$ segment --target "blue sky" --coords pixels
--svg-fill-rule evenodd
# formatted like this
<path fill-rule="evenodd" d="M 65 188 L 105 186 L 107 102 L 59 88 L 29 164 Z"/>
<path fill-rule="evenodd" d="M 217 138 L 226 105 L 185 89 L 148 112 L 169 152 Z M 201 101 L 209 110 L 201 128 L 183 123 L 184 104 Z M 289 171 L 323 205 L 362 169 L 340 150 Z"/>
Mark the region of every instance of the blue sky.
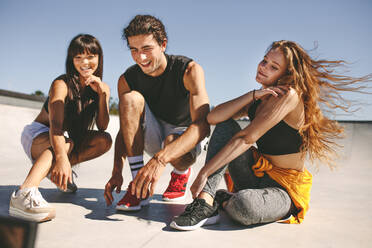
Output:
<path fill-rule="evenodd" d="M 318 48 L 310 53 L 314 58 L 343 59 L 351 63 L 349 75 L 358 76 L 372 73 L 371 59 L 372 55 L 372 1 L 364 0 L 353 0 L 327 1 L 323 0 L 301 1 L 274 1 L 264 0 L 256 1 L 198 0 L 180 1 L 176 0 L 140 1 L 127 1 L 67 0 L 63 1 L 51 0 L 0 0 L 0 50 L 2 57 L 0 61 L 0 88 L 25 93 L 31 93 L 37 90 L 47 93 L 50 85 L 54 78 L 63 73 L 68 44 L 73 37 L 80 33 L 89 33 L 98 38 L 102 45 L 104 53 L 104 81 L 109 84 L 113 97 L 117 99 L 117 79 L 133 62 L 125 43 L 121 38 L 122 30 L 136 14 L 151 14 L 161 19 L 166 27 L 169 38 L 167 53 L 185 55 L 194 59 L 205 69 L 206 85 L 212 106 L 231 99 L 260 86 L 255 81 L 256 67 L 272 41 L 284 39 L 296 41 L 307 50 L 312 50 L 317 43 Z M 351 116 L 338 116 L 339 119 L 372 120 L 372 95 L 347 94 L 346 97 L 360 101 L 362 105 L 360 110 Z"/>

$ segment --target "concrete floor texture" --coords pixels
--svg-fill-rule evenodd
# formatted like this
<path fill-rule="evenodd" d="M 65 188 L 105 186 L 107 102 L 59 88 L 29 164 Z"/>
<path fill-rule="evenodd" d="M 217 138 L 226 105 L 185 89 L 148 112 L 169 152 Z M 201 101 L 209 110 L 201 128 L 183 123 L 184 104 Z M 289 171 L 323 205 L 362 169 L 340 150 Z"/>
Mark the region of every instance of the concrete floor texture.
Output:
<path fill-rule="evenodd" d="M 193 200 L 188 189 L 186 201 L 178 203 L 169 203 L 161 201 L 161 195 L 169 183 L 171 168 L 169 164 L 160 179 L 154 196 L 149 205 L 138 212 L 116 212 L 114 205 L 107 208 L 103 195 L 105 185 L 111 174 L 113 163 L 113 148 L 107 153 L 97 159 L 80 164 L 75 169 L 78 175 L 76 182 L 79 188 L 75 194 L 64 194 L 45 178 L 40 185 L 40 191 L 46 200 L 56 207 L 57 216 L 54 220 L 39 224 L 35 247 L 45 248 L 62 247 L 128 247 L 132 248 L 143 247 L 272 247 L 372 247 L 372 161 L 371 157 L 372 147 L 372 122 L 343 123 L 346 130 L 346 138 L 341 142 L 343 146 L 341 150 L 337 169 L 333 171 L 324 166 L 319 167 L 307 166 L 313 174 L 313 184 L 310 208 L 302 225 L 273 223 L 246 227 L 232 222 L 222 211 L 220 224 L 203 227 L 195 231 L 183 232 L 172 230 L 169 226 L 173 216 L 181 213 L 185 205 Z M 10 195 L 25 178 L 31 165 L 20 144 L 20 138 L 23 127 L 35 118 L 40 109 L 17 106 L 0 103 L 0 215 L 7 216 L 8 212 Z M 131 178 L 127 162 L 124 169 L 124 182 L 121 194 L 115 194 L 115 204 L 122 197 Z M 119 127 L 118 116 L 111 116 L 108 131 L 114 139 Z M 194 173 L 190 182 L 194 180 L 197 173 L 203 165 L 206 153 L 204 150 L 194 166 Z M 145 156 L 145 162 L 149 157 Z"/>

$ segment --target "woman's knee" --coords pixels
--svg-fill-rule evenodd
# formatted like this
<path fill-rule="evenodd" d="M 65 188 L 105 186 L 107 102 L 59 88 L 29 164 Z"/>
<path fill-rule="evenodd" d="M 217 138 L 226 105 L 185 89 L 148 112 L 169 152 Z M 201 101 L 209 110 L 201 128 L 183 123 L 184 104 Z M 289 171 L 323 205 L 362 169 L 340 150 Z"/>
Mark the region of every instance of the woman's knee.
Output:
<path fill-rule="evenodd" d="M 241 129 L 238 123 L 233 119 L 229 119 L 217 124 L 215 128 L 215 130 L 222 131 L 226 131 L 226 130 L 234 132 L 237 132 L 241 130 Z"/>
<path fill-rule="evenodd" d="M 229 141 L 235 134 L 241 130 L 240 126 L 239 125 L 235 120 L 231 119 L 230 119 L 223 122 L 217 124 L 215 127 L 210 140 L 210 144 L 214 142 L 220 143 Z"/>
<path fill-rule="evenodd" d="M 242 193 L 238 192 L 232 196 L 225 206 L 225 209 L 229 216 L 241 224 L 246 225 L 250 225 L 260 223 L 260 219 L 261 219 L 259 210 L 252 200 L 247 194 L 249 192 L 244 192 L 244 196 Z"/>
<path fill-rule="evenodd" d="M 67 154 L 70 154 L 72 151 L 74 147 L 74 143 L 72 139 L 70 138 L 65 138 L 65 148 L 67 152 Z"/>
<path fill-rule="evenodd" d="M 108 151 L 111 148 L 112 144 L 112 140 L 111 135 L 107 132 L 100 132 L 97 136 L 96 140 L 99 146 L 101 151 L 104 153 Z"/>

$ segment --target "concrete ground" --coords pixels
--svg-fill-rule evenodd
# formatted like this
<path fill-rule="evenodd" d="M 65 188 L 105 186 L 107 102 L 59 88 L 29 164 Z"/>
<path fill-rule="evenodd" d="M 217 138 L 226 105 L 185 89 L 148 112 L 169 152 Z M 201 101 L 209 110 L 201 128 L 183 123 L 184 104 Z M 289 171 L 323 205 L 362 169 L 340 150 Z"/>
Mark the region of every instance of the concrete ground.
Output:
<path fill-rule="evenodd" d="M 161 201 L 161 196 L 169 181 L 171 168 L 168 166 L 159 183 L 150 205 L 139 212 L 131 213 L 117 212 L 113 206 L 107 207 L 103 195 L 104 187 L 111 174 L 113 159 L 113 147 L 106 155 L 80 165 L 75 169 L 79 176 L 76 181 L 79 187 L 77 194 L 66 194 L 59 192 L 53 184 L 45 179 L 40 186 L 40 190 L 46 200 L 53 204 L 57 211 L 56 219 L 38 225 L 36 247 L 129 247 L 133 248 L 142 247 L 264 247 L 372 247 L 372 161 L 371 157 L 372 145 L 372 123 L 345 123 L 347 138 L 341 143 L 345 146 L 340 152 L 341 157 L 338 163 L 338 170 L 332 171 L 322 165 L 318 171 L 313 167 L 308 168 L 313 172 L 314 180 L 309 212 L 301 225 L 293 225 L 274 223 L 264 225 L 245 227 L 232 222 L 223 212 L 221 222 L 216 225 L 203 227 L 196 231 L 182 232 L 172 230 L 169 226 L 173 216 L 182 212 L 185 204 L 191 201 L 190 191 L 186 200 L 180 203 L 167 203 Z M 0 137 L 0 215 L 7 216 L 10 195 L 25 178 L 31 165 L 20 144 L 20 137 L 23 127 L 34 119 L 39 110 L 24 107 L 7 105 L 0 103 L 0 116 L 1 120 Z M 130 180 L 130 172 L 126 164 L 124 171 L 124 186 L 120 195 L 115 195 L 115 203 L 122 197 Z M 118 129 L 118 118 L 112 115 L 108 130 L 114 138 Z M 203 164 L 205 157 L 205 150 L 196 163 L 192 181 Z"/>

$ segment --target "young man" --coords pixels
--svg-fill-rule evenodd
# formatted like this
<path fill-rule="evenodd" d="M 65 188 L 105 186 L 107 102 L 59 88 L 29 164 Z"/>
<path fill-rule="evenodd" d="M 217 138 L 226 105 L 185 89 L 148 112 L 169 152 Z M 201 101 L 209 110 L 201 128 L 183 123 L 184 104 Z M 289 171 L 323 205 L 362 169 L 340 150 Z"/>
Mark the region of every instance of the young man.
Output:
<path fill-rule="evenodd" d="M 133 180 L 129 185 L 128 190 L 125 195 L 117 204 L 117 209 L 128 211 L 139 210 L 148 203 L 148 197 L 153 195 L 156 184 L 167 163 L 171 164 L 174 168 L 169 185 L 163 195 L 163 200 L 170 201 L 182 200 L 185 196 L 186 186 L 191 173 L 191 166 L 200 152 L 199 142 L 209 135 L 210 129 L 206 119 L 209 109 L 209 101 L 205 86 L 204 73 L 202 67 L 187 57 L 165 54 L 167 43 L 167 37 L 164 26 L 161 21 L 150 15 L 137 15 L 124 30 L 123 37 L 131 51 L 132 57 L 136 64 L 128 68 L 124 74 L 119 77 L 118 86 L 120 117 L 120 129 L 116 137 L 114 165 L 112 176 L 106 185 L 104 194 L 107 204 L 111 205 L 113 200 L 112 191 L 120 192 L 123 181 L 122 170 L 125 157 L 127 157 L 131 169 Z M 153 157 L 144 166 L 143 155 L 144 150 Z"/>

